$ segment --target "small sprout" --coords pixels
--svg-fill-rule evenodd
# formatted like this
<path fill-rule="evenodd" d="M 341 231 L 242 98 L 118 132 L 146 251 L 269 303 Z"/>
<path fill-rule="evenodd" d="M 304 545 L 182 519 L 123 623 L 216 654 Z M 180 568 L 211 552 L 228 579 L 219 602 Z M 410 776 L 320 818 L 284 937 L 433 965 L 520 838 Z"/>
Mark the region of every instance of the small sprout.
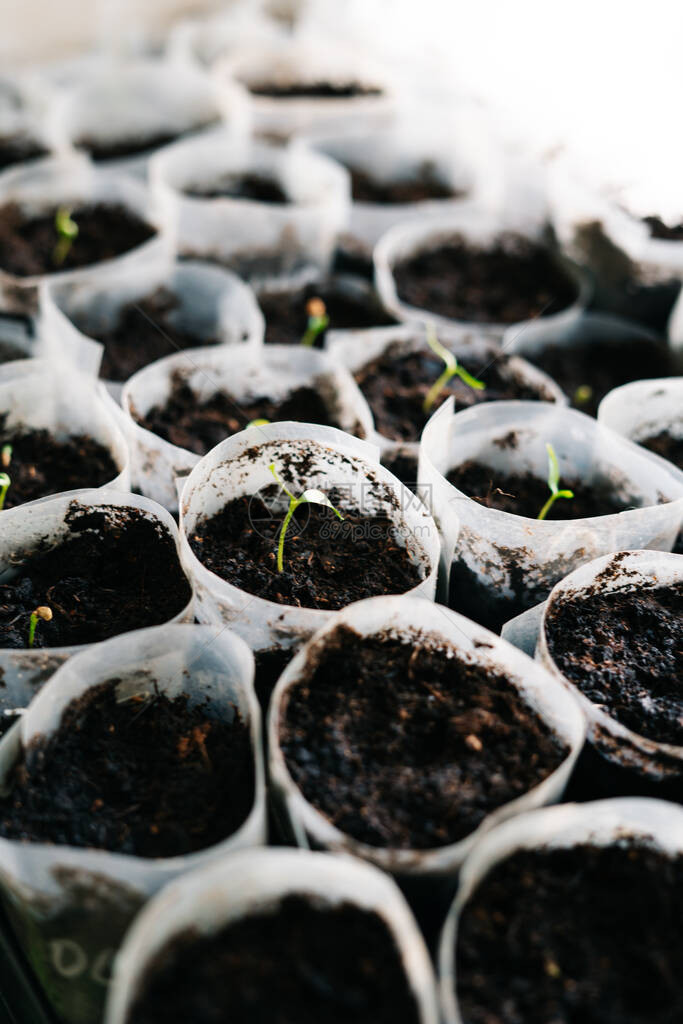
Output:
<path fill-rule="evenodd" d="M 31 614 L 30 619 L 28 643 L 28 647 L 31 648 L 34 646 L 36 628 L 39 619 L 48 622 L 52 620 L 53 616 L 52 609 L 48 606 L 38 606 Z"/>
<path fill-rule="evenodd" d="M 579 385 L 574 392 L 573 401 L 576 406 L 585 405 L 590 402 L 593 396 L 593 388 L 589 385 Z"/>
<path fill-rule="evenodd" d="M 8 474 L 4 473 L 0 473 L 0 511 L 3 510 L 7 492 L 11 484 L 11 480 Z"/>
<path fill-rule="evenodd" d="M 327 328 L 329 324 L 329 317 L 326 311 L 326 306 L 322 299 L 315 297 L 309 299 L 306 305 L 306 311 L 308 315 L 307 329 L 301 339 L 301 345 L 309 347 L 313 346 L 319 334 Z"/>
<path fill-rule="evenodd" d="M 330 508 L 341 521 L 345 517 L 334 507 L 322 491 L 315 489 L 308 489 L 298 498 L 292 494 L 280 478 L 274 463 L 269 466 L 270 471 L 281 488 L 290 499 L 289 507 L 280 530 L 277 557 L 277 566 L 278 572 L 284 572 L 284 544 L 286 532 L 294 513 L 301 504 L 310 503 L 316 504 Z"/>
<path fill-rule="evenodd" d="M 58 207 L 55 217 L 55 228 L 58 238 L 58 240 L 53 252 L 53 261 L 55 265 L 59 266 L 64 263 L 74 241 L 78 235 L 79 231 L 78 224 L 72 219 L 71 212 L 67 207 Z"/>
<path fill-rule="evenodd" d="M 485 390 L 486 384 L 468 373 L 466 369 L 460 365 L 455 355 L 441 344 L 432 325 L 427 325 L 426 332 L 426 340 L 433 353 L 443 360 L 445 368 L 438 378 L 428 391 L 423 403 L 423 410 L 426 414 L 430 411 L 442 390 L 453 376 L 458 376 L 468 386 L 476 390 Z"/>
<path fill-rule="evenodd" d="M 569 489 L 559 490 L 560 479 L 558 459 L 552 445 L 547 443 L 546 448 L 548 455 L 548 477 L 547 481 L 551 494 L 541 510 L 537 518 L 539 520 L 544 520 L 555 502 L 558 498 L 572 499 L 575 493 Z"/>
<path fill-rule="evenodd" d="M 12 456 L 13 448 L 11 444 L 7 444 L 2 447 L 0 454 L 0 463 L 4 469 L 8 469 L 10 465 Z"/>
<path fill-rule="evenodd" d="M 247 423 L 245 430 L 246 429 L 268 425 L 271 421 L 265 418 L 256 418 Z"/>

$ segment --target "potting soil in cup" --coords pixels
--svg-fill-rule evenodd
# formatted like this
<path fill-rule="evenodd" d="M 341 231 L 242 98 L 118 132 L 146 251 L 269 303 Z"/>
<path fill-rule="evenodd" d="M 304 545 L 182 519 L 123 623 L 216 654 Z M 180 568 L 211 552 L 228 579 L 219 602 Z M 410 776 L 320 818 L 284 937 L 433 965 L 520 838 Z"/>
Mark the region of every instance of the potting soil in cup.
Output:
<path fill-rule="evenodd" d="M 459 922 L 456 950 L 456 987 L 462 1024 L 594 1024 L 672 1024 L 683 1019 L 683 990 L 680 967 L 683 957 L 683 936 L 680 925 L 683 909 L 683 862 L 680 856 L 670 857 L 660 851 L 624 840 L 605 847 L 580 845 L 567 848 L 518 851 L 494 867 L 467 902 Z"/>
<path fill-rule="evenodd" d="M 420 1019 L 396 943 L 378 914 L 346 902 L 330 906 L 302 895 L 288 895 L 269 911 L 252 913 L 207 936 L 189 930 L 158 953 L 128 1018 L 131 1024 L 165 1024 L 172 1020 L 185 1020 L 197 1024 L 209 1024 L 224 1020 L 234 1024 L 252 1024 L 277 1020 L 279 1024 L 399 1024 L 418 1024 Z"/>
<path fill-rule="evenodd" d="M 6 203 L 0 210 L 0 269 L 12 275 L 23 277 L 68 270 L 111 259 L 139 246 L 155 235 L 155 229 L 122 205 L 99 203 L 93 205 L 77 206 L 69 211 L 70 218 L 78 225 L 78 231 L 68 248 L 58 249 L 60 238 L 56 225 L 57 208 L 48 214 L 26 215 L 17 203 Z"/>
<path fill-rule="evenodd" d="M 288 691 L 280 715 L 280 744 L 290 774 L 307 799 L 341 831 L 368 845 L 410 849 L 425 849 L 452 844 L 473 832 L 490 812 L 529 791 L 555 770 L 567 755 L 567 749 L 503 674 L 461 659 L 446 646 L 394 639 L 388 634 L 363 637 L 341 625 L 320 654 L 314 656 L 305 677 Z"/>

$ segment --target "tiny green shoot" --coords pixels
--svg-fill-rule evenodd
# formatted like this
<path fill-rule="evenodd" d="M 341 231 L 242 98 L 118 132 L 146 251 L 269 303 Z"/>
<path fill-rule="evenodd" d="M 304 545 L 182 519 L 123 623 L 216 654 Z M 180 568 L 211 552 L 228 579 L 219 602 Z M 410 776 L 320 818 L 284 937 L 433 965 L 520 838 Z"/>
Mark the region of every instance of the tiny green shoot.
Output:
<path fill-rule="evenodd" d="M 10 486 L 11 482 L 9 475 L 3 472 L 4 473 L 0 473 L 0 511 L 4 510 L 4 506 L 7 492 Z"/>
<path fill-rule="evenodd" d="M 577 387 L 574 393 L 573 398 L 574 404 L 578 406 L 587 404 L 592 399 L 593 393 L 592 386 L 583 384 Z"/>
<path fill-rule="evenodd" d="M 325 304 L 320 298 L 314 297 L 307 302 L 306 309 L 308 316 L 307 328 L 301 339 L 300 345 L 309 347 L 313 346 L 319 334 L 327 328 L 329 324 L 329 317 L 327 313 Z"/>
<path fill-rule="evenodd" d="M 548 455 L 548 476 L 547 481 L 551 494 L 541 510 L 537 518 L 539 520 L 545 520 L 548 513 L 558 498 L 572 499 L 574 496 L 574 492 L 567 489 L 559 489 L 560 477 L 558 460 L 556 454 L 552 445 L 547 443 L 546 448 Z"/>
<path fill-rule="evenodd" d="M 247 423 L 245 429 L 248 429 L 268 425 L 271 421 L 265 418 L 256 418 Z"/>
<path fill-rule="evenodd" d="M 460 365 L 455 355 L 441 344 L 432 325 L 426 325 L 426 339 L 431 350 L 445 363 L 445 368 L 438 378 L 428 391 L 423 403 L 423 411 L 427 413 L 431 410 L 439 395 L 452 377 L 457 375 L 466 385 L 476 390 L 485 390 L 485 383 L 471 375 L 464 367 Z"/>
<path fill-rule="evenodd" d="M 37 624 L 39 619 L 48 622 L 52 620 L 53 616 L 52 609 L 48 606 L 38 606 L 30 615 L 28 646 L 30 648 L 34 647 L 35 636 Z"/>
<path fill-rule="evenodd" d="M 55 265 L 59 266 L 63 264 L 79 231 L 78 224 L 72 219 L 71 212 L 67 207 L 59 207 L 56 212 L 55 217 L 55 228 L 58 238 L 58 240 L 53 252 L 53 261 Z"/>
<path fill-rule="evenodd" d="M 345 519 L 343 515 L 336 509 L 322 491 L 315 489 L 308 489 L 298 498 L 293 495 L 280 478 L 274 463 L 269 466 L 270 471 L 278 484 L 289 498 L 289 506 L 280 530 L 277 555 L 277 566 L 278 572 L 284 572 L 284 544 L 287 529 L 292 518 L 297 509 L 301 504 L 308 503 L 316 504 L 330 508 L 340 520 Z"/>
<path fill-rule="evenodd" d="M 6 471 L 10 466 L 13 450 L 13 446 L 10 444 L 5 444 L 0 451 L 0 464 Z"/>

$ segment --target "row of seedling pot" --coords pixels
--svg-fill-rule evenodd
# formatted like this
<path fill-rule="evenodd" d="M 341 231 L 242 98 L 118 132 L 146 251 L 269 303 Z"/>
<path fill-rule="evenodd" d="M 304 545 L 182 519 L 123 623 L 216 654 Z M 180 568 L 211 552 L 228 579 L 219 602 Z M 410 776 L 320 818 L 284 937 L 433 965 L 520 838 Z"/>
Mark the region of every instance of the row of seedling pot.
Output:
<path fill-rule="evenodd" d="M 372 954 L 395 979 L 388 991 L 367 970 L 357 1019 L 370 1021 L 398 984 L 404 995 L 392 1012 L 412 1022 L 438 1019 L 424 945 L 396 888 L 353 862 L 270 851 L 231 861 L 228 851 L 265 842 L 265 813 L 259 708 L 253 688 L 254 661 L 244 642 L 221 626 L 166 625 L 121 636 L 76 654 L 54 674 L 0 744 L 6 794 L 0 813 L 0 876 L 11 921 L 52 1002 L 65 1020 L 88 1021 L 103 1001 L 110 959 L 134 913 L 162 884 L 198 865 L 208 865 L 164 893 L 140 918 L 118 963 L 109 1010 L 112 1020 L 162 1020 L 172 1004 L 199 1021 L 202 1006 L 246 1013 L 254 954 L 274 975 L 266 988 L 274 1001 L 332 999 L 348 1014 L 349 980 L 371 953 L 350 938 L 372 927 Z M 545 626 L 551 648 L 536 663 L 497 636 L 422 596 L 374 597 L 333 613 L 297 654 L 278 681 L 268 716 L 268 769 L 273 805 L 298 844 L 367 861 L 394 875 L 413 899 L 447 900 L 465 863 L 455 912 L 491 862 L 487 851 L 557 844 L 568 822 L 597 845 L 619 838 L 629 849 L 626 877 L 656 883 L 661 851 L 641 865 L 629 846 L 642 847 L 645 820 L 650 844 L 670 854 L 664 820 L 675 837 L 678 811 L 669 805 L 596 804 L 544 819 L 523 813 L 561 799 L 592 721 L 576 696 L 579 686 L 562 658 L 571 629 L 561 599 L 593 601 L 597 588 L 579 594 L 571 577 L 553 593 Z M 579 570 L 622 590 L 625 600 L 681 604 L 681 557 L 636 551 Z M 303 991 L 281 990 L 282 953 L 316 968 L 313 990 L 305 969 Z M 479 984 L 478 971 L 495 968 L 483 931 L 482 963 L 471 964 L 467 998 L 485 1002 L 498 993 Z M 585 869 L 594 888 L 620 855 L 618 847 L 603 866 L 581 848 L 572 873 Z M 444 1006 L 452 1005 L 453 915 L 442 942 Z M 300 498 L 331 512 L 321 491 L 305 491 Z M 328 929 L 337 937 L 320 962 L 308 944 L 332 941 Z M 378 914 L 381 922 L 346 921 L 343 912 Z M 654 622 L 647 640 L 658 653 L 663 642 Z M 303 946 L 283 944 L 279 930 L 294 932 Z M 342 960 L 345 982 L 329 971 Z M 228 925 L 245 927 L 232 944 Z M 238 973 L 218 982 L 229 962 Z M 198 966 L 216 958 L 215 972 Z M 520 985 L 514 969 L 506 984 Z"/>

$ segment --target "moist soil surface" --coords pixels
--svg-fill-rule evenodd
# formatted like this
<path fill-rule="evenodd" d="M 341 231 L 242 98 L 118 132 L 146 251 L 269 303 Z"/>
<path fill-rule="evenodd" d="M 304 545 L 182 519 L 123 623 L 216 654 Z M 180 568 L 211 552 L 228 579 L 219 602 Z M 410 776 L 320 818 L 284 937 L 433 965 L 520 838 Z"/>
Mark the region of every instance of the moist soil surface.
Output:
<path fill-rule="evenodd" d="M 276 558 L 280 531 L 289 502 L 275 483 L 253 496 L 243 496 L 228 503 L 220 513 L 201 522 L 189 539 L 195 555 L 209 570 L 243 590 L 275 603 L 328 610 L 338 609 L 363 598 L 383 594 L 400 594 L 418 585 L 422 577 L 419 567 L 412 562 L 390 519 L 384 515 L 362 516 L 343 502 L 345 495 L 332 487 L 326 496 L 345 517 L 341 522 L 330 508 L 309 503 L 299 506 L 287 529 L 284 550 L 284 572 L 278 572 Z"/>
<path fill-rule="evenodd" d="M 288 197 L 275 178 L 263 174 L 253 173 L 246 173 L 239 175 L 232 175 L 222 178 L 211 184 L 205 186 L 195 185 L 183 189 L 184 194 L 196 198 L 204 199 L 229 198 L 281 205 L 290 202 Z"/>
<path fill-rule="evenodd" d="M 455 236 L 448 242 L 398 263 L 394 268 L 394 277 L 399 298 L 412 306 L 461 321 L 508 324 L 534 317 L 556 313 L 572 304 L 577 297 L 577 288 L 571 278 L 557 264 L 549 248 L 514 235 L 502 235 L 495 246 L 485 250 L 471 247 L 460 236 Z"/>
<path fill-rule="evenodd" d="M 274 82 L 265 82 L 250 84 L 246 87 L 252 95 L 284 99 L 304 99 L 308 98 L 331 99 L 342 99 L 366 96 L 377 96 L 382 95 L 382 89 L 375 87 L 365 86 L 360 83 L 351 81 L 345 82 L 295 82 L 285 85 L 281 85 Z"/>
<path fill-rule="evenodd" d="M 457 410 L 483 402 L 511 399 L 534 400 L 545 397 L 536 389 L 517 381 L 507 368 L 505 356 L 492 356 L 484 360 L 468 360 L 461 365 L 487 386 L 480 391 L 464 383 L 460 377 L 452 377 L 442 390 L 428 411 L 424 411 L 423 404 L 430 388 L 437 380 L 444 369 L 444 362 L 429 350 L 407 353 L 403 352 L 400 343 L 393 343 L 380 356 L 365 365 L 353 375 L 373 413 L 376 428 L 384 436 L 397 441 L 417 441 L 429 417 L 450 395 L 454 396 Z"/>
<path fill-rule="evenodd" d="M 273 691 L 283 671 L 296 654 L 297 647 L 284 649 L 274 648 L 272 650 L 254 651 L 255 666 L 254 687 L 263 712 L 267 711 Z"/>
<path fill-rule="evenodd" d="M 678 241 L 683 240 L 683 222 L 676 225 L 669 225 L 657 216 L 649 216 L 643 218 L 643 222 L 650 228 L 650 237 L 662 240 Z"/>
<path fill-rule="evenodd" d="M 264 343 L 298 344 L 306 330 L 309 316 L 305 306 L 311 298 L 321 298 L 325 304 L 330 323 L 329 329 L 350 329 L 392 325 L 397 322 L 382 307 L 375 292 L 363 280 L 353 281 L 357 287 L 345 287 L 343 280 L 337 281 L 333 278 L 322 282 L 312 283 L 301 289 L 282 292 L 263 292 L 257 297 L 266 322 Z M 327 331 L 323 331 L 316 337 L 315 346 L 322 348 Z"/>
<path fill-rule="evenodd" d="M 14 165 L 48 155 L 48 149 L 35 140 L 23 135 L 16 135 L 12 136 L 0 136 L 0 171 Z"/>
<path fill-rule="evenodd" d="M 56 734 L 34 739 L 13 771 L 11 794 L 0 801 L 0 834 L 8 838 L 94 848 L 147 857 L 166 857 L 193 853 L 230 836 L 246 820 L 254 799 L 254 773 L 249 730 L 236 711 L 233 721 L 223 721 L 181 695 L 171 699 L 157 690 L 121 700 L 115 684 L 129 680 L 109 679 L 67 706 Z"/>
<path fill-rule="evenodd" d="M 269 912 L 254 913 L 207 937 L 188 930 L 155 956 L 129 1019 L 138 1024 L 224 1024 L 373 1024 L 419 1024 L 419 1016 L 393 936 L 376 913 L 346 903 L 330 906 L 291 894 Z"/>
<path fill-rule="evenodd" d="M 440 177 L 433 164 L 426 162 L 418 168 L 414 177 L 391 180 L 378 180 L 359 168 L 346 165 L 351 178 L 352 201 L 383 205 L 406 204 L 432 200 L 454 199 L 464 195 L 463 191 L 455 189 Z"/>
<path fill-rule="evenodd" d="M 668 460 L 678 467 L 679 469 L 683 469 L 683 437 L 674 437 L 667 431 L 663 431 L 658 434 L 638 441 L 642 446 Z"/>
<path fill-rule="evenodd" d="M 418 467 L 418 459 L 416 455 L 412 455 L 404 452 L 390 453 L 383 456 L 381 460 L 382 465 L 386 468 L 414 493 L 417 493 Z"/>
<path fill-rule="evenodd" d="M 98 320 L 96 309 L 89 311 L 87 319 L 78 322 L 78 326 L 89 336 L 101 342 L 105 347 L 99 375 L 106 380 L 124 382 L 134 373 L 156 360 L 182 350 L 215 344 L 218 339 L 185 328 L 177 316 L 180 300 L 169 290 L 162 287 L 137 302 L 132 302 L 122 307 L 115 323 L 111 327 Z"/>
<path fill-rule="evenodd" d="M 627 728 L 654 741 L 683 746 L 683 583 L 672 586 L 606 593 L 595 592 L 579 599 L 561 601 L 549 618 L 547 638 L 550 652 L 561 671 L 592 701 Z"/>
<path fill-rule="evenodd" d="M 671 356 L 664 345 L 651 340 L 626 338 L 616 342 L 597 339 L 583 341 L 564 346 L 551 346 L 537 354 L 533 353 L 523 356 L 554 379 L 570 399 L 572 406 L 595 417 L 601 400 L 612 389 L 635 380 L 670 376 L 673 371 Z"/>
<path fill-rule="evenodd" d="M 504 473 L 471 460 L 449 471 L 446 479 L 468 496 L 484 506 L 520 516 L 536 519 L 550 495 L 547 481 L 528 473 Z M 615 495 L 613 486 L 607 482 L 589 484 L 583 480 L 561 477 L 559 488 L 573 490 L 573 499 L 558 498 L 545 517 L 549 520 L 573 520 L 612 514 L 631 508 Z"/>
<path fill-rule="evenodd" d="M 372 846 L 422 850 L 447 845 L 468 836 L 492 810 L 526 793 L 556 769 L 569 751 L 530 708 L 507 677 L 461 660 L 451 652 L 416 639 L 408 642 L 386 636 L 360 637 L 346 627 L 339 627 L 300 683 L 290 690 L 280 715 L 280 744 L 290 773 L 308 801 L 342 831 Z"/>
<path fill-rule="evenodd" d="M 128 631 L 167 622 L 182 610 L 190 599 L 191 589 L 181 569 L 173 540 L 164 527 L 132 508 L 84 509 L 74 500 L 67 516 L 68 534 L 62 542 L 51 549 L 45 541 L 23 558 L 14 578 L 0 586 L 0 648 L 27 648 L 30 614 L 39 606 L 48 606 L 52 611 L 52 621 L 38 621 L 34 644 L 36 648 L 66 646 L 97 642 Z"/>
<path fill-rule="evenodd" d="M 683 1020 L 683 991 L 680 968 L 683 957 L 683 941 L 680 923 L 683 912 L 683 870 L 680 858 L 671 859 L 658 851 L 622 843 L 618 845 L 517 852 L 492 869 L 466 905 L 459 924 L 456 953 L 457 992 L 463 1024 L 671 1024 Z"/>
<path fill-rule="evenodd" d="M 0 270 L 19 277 L 54 273 L 81 267 L 114 258 L 144 243 L 155 235 L 155 229 L 121 205 L 100 203 L 71 209 L 71 215 L 78 225 L 78 234 L 61 263 L 55 256 L 58 237 L 55 225 L 56 207 L 47 214 L 26 215 L 17 203 L 6 203 L 0 209 Z"/>
<path fill-rule="evenodd" d="M 250 421 L 263 418 L 272 422 L 290 421 L 338 426 L 321 395 L 312 387 L 298 387 L 281 401 L 274 401 L 264 396 L 239 400 L 224 391 L 219 391 L 206 400 L 200 400 L 190 386 L 177 376 L 173 381 L 171 394 L 164 406 L 154 406 L 143 416 L 135 417 L 142 426 L 173 444 L 198 454 L 203 455 L 225 438 L 246 428 Z"/>
<path fill-rule="evenodd" d="M 119 472 L 108 449 L 87 436 L 77 435 L 58 441 L 46 430 L 7 429 L 4 425 L 6 417 L 0 415 L 0 450 L 9 444 L 12 449 L 9 464 L 5 465 L 0 454 L 0 471 L 8 473 L 11 481 L 4 503 L 5 509 L 54 493 L 85 487 L 99 487 L 114 479 Z"/>

